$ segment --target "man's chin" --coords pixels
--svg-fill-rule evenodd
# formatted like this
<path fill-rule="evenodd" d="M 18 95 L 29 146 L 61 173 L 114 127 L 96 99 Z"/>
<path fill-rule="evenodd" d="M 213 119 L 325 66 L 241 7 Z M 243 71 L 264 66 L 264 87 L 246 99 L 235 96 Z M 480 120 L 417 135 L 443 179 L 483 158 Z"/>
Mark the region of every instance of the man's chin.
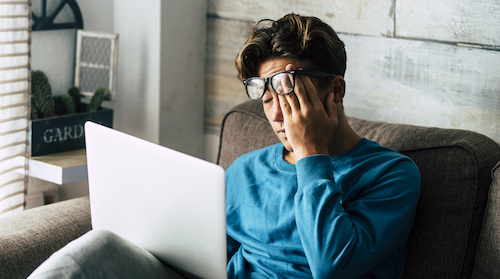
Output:
<path fill-rule="evenodd" d="M 284 145 L 284 149 L 288 152 L 293 152 L 293 149 L 290 144 L 286 141 L 282 141 L 283 145 Z"/>
<path fill-rule="evenodd" d="M 284 146 L 285 150 L 289 152 L 293 152 L 293 149 L 286 137 L 287 136 L 283 133 L 279 133 L 279 131 L 276 135 L 280 141 L 281 141 Z"/>

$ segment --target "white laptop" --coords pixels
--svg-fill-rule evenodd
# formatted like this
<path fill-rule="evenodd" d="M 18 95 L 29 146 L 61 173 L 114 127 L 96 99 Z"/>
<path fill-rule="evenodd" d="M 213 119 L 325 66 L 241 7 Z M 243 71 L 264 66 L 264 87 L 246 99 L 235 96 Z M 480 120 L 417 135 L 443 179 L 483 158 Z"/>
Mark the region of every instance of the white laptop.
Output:
<path fill-rule="evenodd" d="M 162 261 L 167 263 L 194 277 L 209 278 L 226 278 L 226 256 L 225 174 L 223 169 L 219 166 L 92 122 L 85 122 L 85 132 L 92 227 L 96 229 L 107 229 L 149 251 Z"/>

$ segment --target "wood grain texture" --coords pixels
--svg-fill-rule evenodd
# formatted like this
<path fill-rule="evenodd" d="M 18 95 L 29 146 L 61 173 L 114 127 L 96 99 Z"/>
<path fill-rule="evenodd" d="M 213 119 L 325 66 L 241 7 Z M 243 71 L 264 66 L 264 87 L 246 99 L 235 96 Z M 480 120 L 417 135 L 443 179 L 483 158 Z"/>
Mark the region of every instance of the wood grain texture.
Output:
<path fill-rule="evenodd" d="M 387 122 L 472 130 L 487 135 L 500 143 L 500 82 L 500 56 L 497 51 L 478 49 L 430 42 L 346 35 L 342 35 L 348 55 L 348 63 L 346 75 L 347 91 L 344 103 L 348 115 L 365 119 Z"/>
<path fill-rule="evenodd" d="M 237 1 L 224 0 L 209 0 L 208 13 L 213 16 L 222 18 L 253 22 L 266 18 L 276 20 L 289 13 L 295 13 L 307 16 L 316 16 L 332 26 L 337 32 L 359 34 L 378 36 L 393 36 L 394 32 L 394 0 L 381 0 L 377 1 L 361 0 L 353 0 L 349 1 L 337 0 L 308 0 L 310 1 L 296 0 L 264 1 L 244 0 Z"/>
<path fill-rule="evenodd" d="M 237 77 L 237 72 L 235 66 L 235 58 L 243 46 L 250 33 L 252 24 L 248 22 L 235 21 L 231 20 L 208 18 L 206 70 L 206 89 L 205 122 L 211 124 L 219 125 L 225 113 L 235 105 L 247 100 L 243 85 Z"/>
<path fill-rule="evenodd" d="M 496 0 L 463 1 L 449 0 L 396 0 L 396 36 L 454 42 L 460 42 L 474 44 L 500 46 L 500 1 Z"/>

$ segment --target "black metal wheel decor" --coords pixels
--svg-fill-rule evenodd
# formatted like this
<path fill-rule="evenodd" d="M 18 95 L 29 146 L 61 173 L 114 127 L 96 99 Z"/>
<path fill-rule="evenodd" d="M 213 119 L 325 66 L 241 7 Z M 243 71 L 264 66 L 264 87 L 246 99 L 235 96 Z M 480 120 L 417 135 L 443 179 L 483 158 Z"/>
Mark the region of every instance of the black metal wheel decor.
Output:
<path fill-rule="evenodd" d="M 48 9 L 47 4 L 47 0 L 39 0 L 40 6 L 40 10 L 38 15 L 32 12 L 32 31 L 52 30 L 65 29 L 83 29 L 83 22 L 82 15 L 76 0 L 60 0 L 54 9 Z M 62 11 L 66 6 L 69 8 L 73 16 L 73 18 L 68 22 L 60 22 L 63 14 Z"/>

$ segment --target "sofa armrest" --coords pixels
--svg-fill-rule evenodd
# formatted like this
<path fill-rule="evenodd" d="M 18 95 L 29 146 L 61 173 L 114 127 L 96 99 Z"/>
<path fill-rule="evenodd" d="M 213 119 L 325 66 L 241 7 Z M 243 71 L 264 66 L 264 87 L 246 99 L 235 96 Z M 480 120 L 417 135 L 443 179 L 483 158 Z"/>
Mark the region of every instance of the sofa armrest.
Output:
<path fill-rule="evenodd" d="M 500 241 L 499 237 L 500 229 L 500 162 L 498 162 L 492 172 L 492 181 L 487 204 L 485 217 L 482 229 L 476 257 L 476 261 L 473 273 L 473 278 L 500 278 Z"/>
<path fill-rule="evenodd" d="M 82 197 L 32 209 L 10 216 L 0 218 L 0 273 L 2 278 L 25 278 L 54 252 L 58 250 L 69 242 L 79 237 L 91 229 L 89 197 Z"/>

